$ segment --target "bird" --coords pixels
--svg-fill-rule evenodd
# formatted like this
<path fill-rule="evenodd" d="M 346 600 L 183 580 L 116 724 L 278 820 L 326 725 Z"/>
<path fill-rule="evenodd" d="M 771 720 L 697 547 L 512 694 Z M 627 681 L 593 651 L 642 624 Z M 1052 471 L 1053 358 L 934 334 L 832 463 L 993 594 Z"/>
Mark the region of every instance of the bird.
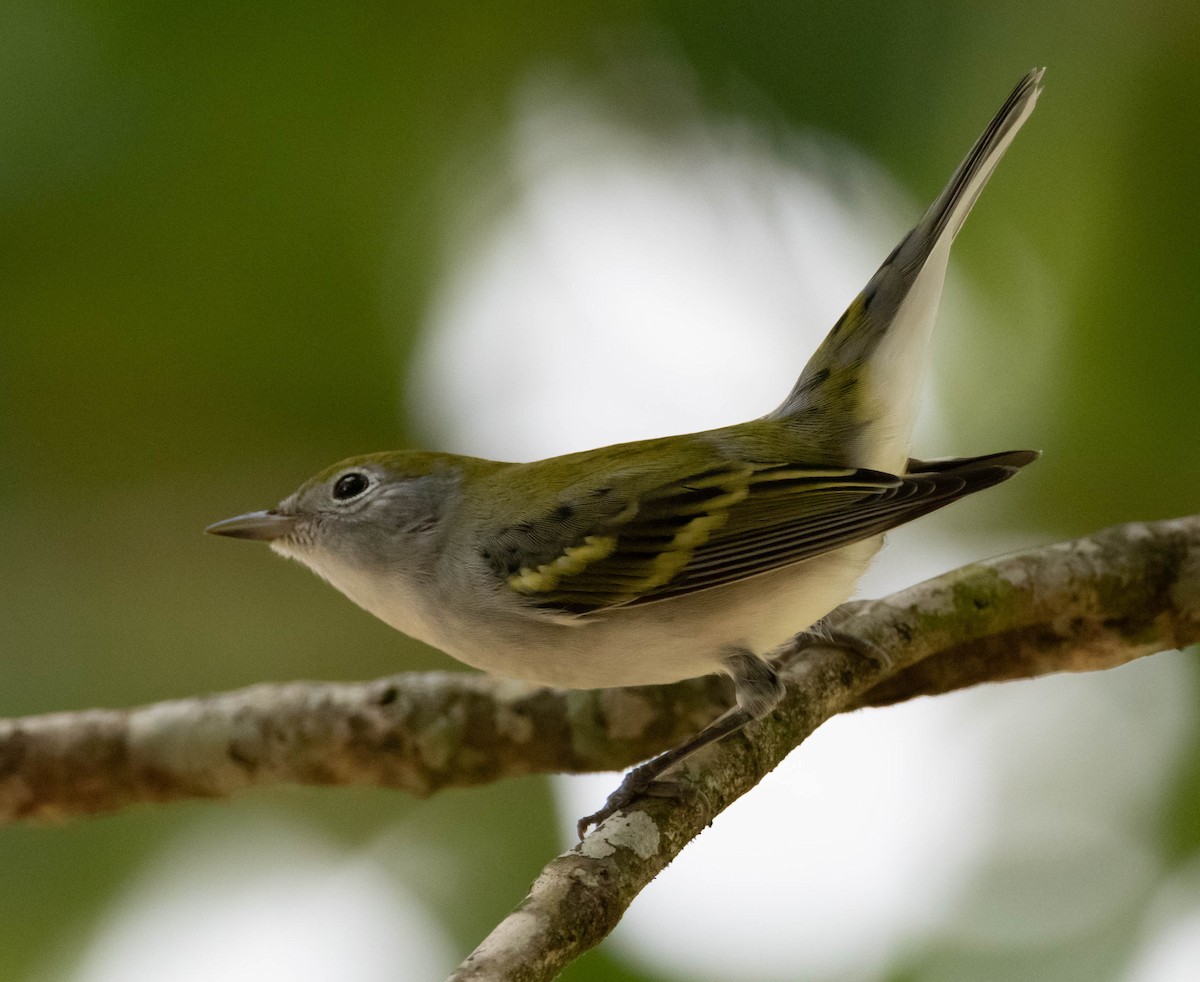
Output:
<path fill-rule="evenodd" d="M 1044 69 L 1023 76 L 921 219 L 900 241 L 825 337 L 780 406 L 759 419 L 701 432 L 629 442 L 530 462 L 505 462 L 425 450 L 385 451 L 351 457 L 319 472 L 275 506 L 209 525 L 212 534 L 267 542 L 275 552 L 304 564 L 359 606 L 393 627 L 475 668 L 548 686 L 583 689 L 663 684 L 720 672 L 732 679 L 734 702 L 722 715 L 677 746 L 633 769 L 600 809 L 579 821 L 579 834 L 629 808 L 683 758 L 773 712 L 785 693 L 779 662 L 792 639 L 820 639 L 886 659 L 858 639 L 822 627 L 823 618 L 848 598 L 889 530 L 1011 477 L 1039 455 L 1031 450 L 922 461 L 908 456 L 920 384 L 953 241 L 983 188 L 1038 100 Z"/>

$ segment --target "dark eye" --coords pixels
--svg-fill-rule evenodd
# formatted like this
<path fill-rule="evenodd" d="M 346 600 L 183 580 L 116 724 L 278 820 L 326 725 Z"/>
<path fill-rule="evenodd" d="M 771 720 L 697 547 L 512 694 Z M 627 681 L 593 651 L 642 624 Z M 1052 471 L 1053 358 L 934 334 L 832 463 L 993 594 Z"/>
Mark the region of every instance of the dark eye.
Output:
<path fill-rule="evenodd" d="M 370 484 L 369 478 L 365 474 L 358 472 L 350 472 L 340 477 L 334 485 L 332 493 L 335 500 L 346 501 L 356 497 L 366 491 Z"/>

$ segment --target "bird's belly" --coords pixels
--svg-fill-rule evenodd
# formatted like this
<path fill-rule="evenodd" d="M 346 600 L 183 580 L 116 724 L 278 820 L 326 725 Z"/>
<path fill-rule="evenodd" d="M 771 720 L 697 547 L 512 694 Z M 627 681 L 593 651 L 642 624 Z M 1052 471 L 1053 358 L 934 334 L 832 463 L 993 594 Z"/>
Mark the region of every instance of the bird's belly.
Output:
<path fill-rule="evenodd" d="M 468 616 L 448 619 L 429 641 L 459 660 L 480 669 L 548 685 L 581 689 L 668 683 L 723 670 L 721 660 L 738 648 L 763 655 L 808 627 L 851 596 L 856 582 L 879 547 L 881 538 L 855 544 L 811 560 L 735 583 L 655 603 L 618 608 L 602 615 L 556 620 L 480 612 Z"/>

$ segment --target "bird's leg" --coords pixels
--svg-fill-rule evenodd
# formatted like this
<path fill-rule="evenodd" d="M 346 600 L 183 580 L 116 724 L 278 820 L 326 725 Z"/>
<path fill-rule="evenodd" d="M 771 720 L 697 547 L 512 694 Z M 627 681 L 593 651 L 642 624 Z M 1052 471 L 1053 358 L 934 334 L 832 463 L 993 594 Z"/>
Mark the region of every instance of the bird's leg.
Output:
<path fill-rule="evenodd" d="M 577 830 L 581 840 L 588 827 L 599 824 L 612 815 L 628 807 L 639 796 L 656 793 L 656 788 L 668 784 L 659 780 L 664 772 L 696 751 L 765 716 L 777 706 L 784 693 L 784 686 L 777 671 L 784 669 L 815 647 L 841 648 L 888 669 L 894 661 L 886 651 L 870 642 L 842 630 L 830 627 L 822 621 L 797 634 L 771 656 L 774 665 L 748 651 L 738 650 L 723 660 L 727 672 L 734 682 L 737 704 L 686 741 L 631 770 L 616 791 L 611 794 L 602 808 L 578 821 Z"/>
<path fill-rule="evenodd" d="M 660 776 L 671 767 L 698 750 L 740 729 L 748 723 L 763 717 L 777 706 L 784 694 L 784 686 L 775 670 L 763 659 L 748 651 L 739 650 L 722 660 L 734 684 L 736 704 L 689 739 L 630 771 L 616 791 L 611 794 L 602 808 L 578 821 L 577 830 L 581 840 L 589 826 L 597 825 L 615 813 L 626 808 L 641 795 L 654 792 L 654 785 L 664 783 L 659 781 Z"/>

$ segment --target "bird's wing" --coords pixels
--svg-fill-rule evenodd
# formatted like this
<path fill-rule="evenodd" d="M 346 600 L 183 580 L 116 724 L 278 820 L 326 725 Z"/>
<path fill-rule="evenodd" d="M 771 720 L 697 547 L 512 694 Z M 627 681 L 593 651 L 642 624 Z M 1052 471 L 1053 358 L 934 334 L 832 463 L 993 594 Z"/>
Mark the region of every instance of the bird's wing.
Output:
<path fill-rule="evenodd" d="M 499 531 L 484 545 L 483 554 L 506 585 L 535 609 L 584 615 L 626 605 L 654 602 L 734 582 L 798 562 L 881 533 L 969 494 L 1007 479 L 1037 454 L 1022 451 L 937 462 L 903 475 L 790 463 L 728 462 L 620 499 L 594 490 L 559 504 L 553 514 L 537 516 Z"/>

